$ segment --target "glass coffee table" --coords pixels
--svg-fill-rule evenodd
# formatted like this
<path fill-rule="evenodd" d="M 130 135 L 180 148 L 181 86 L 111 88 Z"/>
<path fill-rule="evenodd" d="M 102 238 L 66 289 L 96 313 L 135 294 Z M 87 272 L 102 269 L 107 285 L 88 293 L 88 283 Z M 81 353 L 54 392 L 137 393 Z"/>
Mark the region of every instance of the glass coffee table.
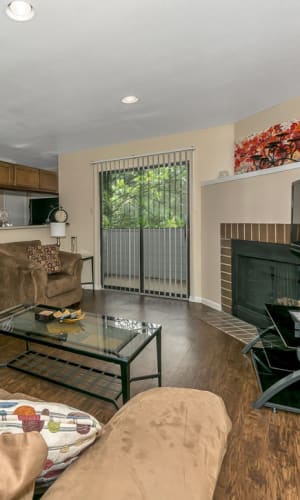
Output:
<path fill-rule="evenodd" d="M 156 378 L 161 387 L 161 325 L 152 323 L 109 316 L 86 313 L 82 320 L 71 322 L 61 322 L 55 319 L 49 322 L 43 322 L 35 319 L 35 313 L 37 309 L 58 309 L 37 305 L 19 305 L 13 308 L 0 312 L 0 333 L 7 336 L 25 340 L 26 350 L 3 365 L 79 391 L 100 398 L 113 404 L 118 408 L 118 400 L 121 395 L 124 403 L 130 399 L 130 384 L 134 381 Z M 130 372 L 131 363 L 154 338 L 156 343 L 157 372 L 136 377 L 131 377 Z M 37 344 L 58 350 L 59 354 L 63 351 L 78 355 L 85 360 L 92 359 L 104 362 L 105 368 L 99 366 L 97 362 L 83 364 L 69 356 L 65 359 L 59 355 L 41 352 L 32 348 Z M 106 369 L 107 364 L 111 365 L 118 365 L 119 369 L 112 371 Z"/>

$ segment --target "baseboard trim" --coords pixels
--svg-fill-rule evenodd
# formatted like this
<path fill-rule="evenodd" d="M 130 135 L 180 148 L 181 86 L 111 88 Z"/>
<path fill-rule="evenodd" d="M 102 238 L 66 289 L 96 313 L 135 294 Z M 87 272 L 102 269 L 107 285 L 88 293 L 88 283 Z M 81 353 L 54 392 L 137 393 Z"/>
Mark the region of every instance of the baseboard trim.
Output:
<path fill-rule="evenodd" d="M 190 303 L 191 302 L 201 303 L 216 310 L 221 311 L 222 309 L 221 305 L 215 302 L 208 299 L 202 297 L 190 296 L 189 299 Z"/>
<path fill-rule="evenodd" d="M 189 302 L 200 303 L 201 303 L 216 310 L 221 311 L 222 309 L 221 305 L 215 302 L 205 298 L 201 297 L 194 296 L 190 296 L 189 298 Z M 93 288 L 91 284 L 86 284 L 81 286 L 84 289 L 92 290 Z M 96 284 L 94 288 L 96 290 L 102 290 L 104 289 L 100 286 L 96 286 Z"/>
<path fill-rule="evenodd" d="M 84 289 L 93 290 L 93 288 L 92 284 L 83 284 L 80 286 Z M 94 290 L 102 290 L 102 288 L 98 286 L 95 285 L 94 288 Z"/>
<path fill-rule="evenodd" d="M 202 303 L 202 299 L 201 297 L 191 296 L 189 298 L 190 303 L 191 302 Z"/>
<path fill-rule="evenodd" d="M 208 299 L 202 298 L 202 302 L 203 304 L 212 308 L 216 310 L 221 311 L 222 309 L 221 304 L 215 302 Z"/>

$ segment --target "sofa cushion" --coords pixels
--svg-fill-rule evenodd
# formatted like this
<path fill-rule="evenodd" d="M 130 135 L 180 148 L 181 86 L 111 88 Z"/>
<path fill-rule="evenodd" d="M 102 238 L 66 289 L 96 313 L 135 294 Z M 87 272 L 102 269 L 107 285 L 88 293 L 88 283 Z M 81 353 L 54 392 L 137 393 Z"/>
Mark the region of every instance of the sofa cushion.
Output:
<path fill-rule="evenodd" d="M 50 245 L 40 245 L 42 246 L 36 245 L 27 247 L 27 254 L 29 259 L 35 262 L 39 263 L 46 269 L 48 274 L 52 274 L 57 273 L 61 271 L 61 262 L 59 256 L 59 250 L 56 244 Z"/>
<path fill-rule="evenodd" d="M 76 276 L 72 276 L 62 273 L 56 273 L 58 274 L 48 275 L 48 282 L 46 290 L 46 296 L 49 298 L 55 297 L 63 293 L 69 292 L 76 288 L 78 285 L 77 281 Z"/>
<path fill-rule="evenodd" d="M 77 458 L 81 451 L 91 444 L 101 432 L 102 428 L 98 421 L 95 418 L 88 414 L 63 404 L 28 400 L 5 399 L 0 401 L 0 436 L 6 433 L 11 433 L 20 434 L 35 431 L 40 433 L 44 440 L 48 448 L 47 460 L 44 464 L 43 469 L 38 478 L 38 482 L 48 482 L 54 479 L 72 462 Z"/>
<path fill-rule="evenodd" d="M 6 254 L 4 255 L 8 255 L 20 258 L 27 259 L 27 248 L 30 246 L 40 246 L 42 241 L 38 240 L 29 240 L 27 241 L 23 241 L 4 243 L 0 244 L 0 252 Z"/>

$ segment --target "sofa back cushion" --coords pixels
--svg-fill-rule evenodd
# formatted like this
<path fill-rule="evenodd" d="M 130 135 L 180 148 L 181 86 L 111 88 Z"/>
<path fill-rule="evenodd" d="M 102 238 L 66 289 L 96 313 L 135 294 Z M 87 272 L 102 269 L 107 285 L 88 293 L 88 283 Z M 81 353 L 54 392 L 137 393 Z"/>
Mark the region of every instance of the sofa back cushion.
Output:
<path fill-rule="evenodd" d="M 5 254 L 6 255 L 12 256 L 25 259 L 27 258 L 27 248 L 30 246 L 36 246 L 41 245 L 41 241 L 39 240 L 30 240 L 28 241 L 24 241 L 14 242 L 4 243 L 0 244 L 0 252 Z"/>
<path fill-rule="evenodd" d="M 54 244 L 50 245 L 35 245 L 31 246 L 31 245 L 27 247 L 27 255 L 30 260 L 41 264 L 46 270 L 48 274 L 53 274 L 61 272 L 62 268 L 61 267 L 61 263 L 59 255 L 59 250 L 57 245 Z"/>

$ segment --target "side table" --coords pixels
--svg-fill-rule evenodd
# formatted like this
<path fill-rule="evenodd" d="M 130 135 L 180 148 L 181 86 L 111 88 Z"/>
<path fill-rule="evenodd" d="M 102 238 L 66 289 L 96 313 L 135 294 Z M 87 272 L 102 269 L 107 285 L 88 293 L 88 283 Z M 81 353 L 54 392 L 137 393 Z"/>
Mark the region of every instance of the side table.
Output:
<path fill-rule="evenodd" d="M 88 284 L 92 284 L 92 289 L 94 294 L 94 259 L 93 255 L 82 255 L 81 259 L 83 262 L 86 261 L 90 261 L 91 267 L 91 278 L 93 278 L 89 281 L 81 282 L 82 285 Z"/>
<path fill-rule="evenodd" d="M 290 310 L 296 310 L 300 311 L 300 308 L 273 304 L 266 304 L 265 309 L 272 323 L 272 325 L 264 330 L 242 350 L 244 354 L 250 352 L 261 393 L 252 406 L 257 409 L 263 406 L 270 407 L 275 411 L 278 409 L 300 413 L 300 338 L 295 337 L 294 327 L 294 323 L 290 315 Z M 262 348 L 254 345 L 261 340 Z"/>

